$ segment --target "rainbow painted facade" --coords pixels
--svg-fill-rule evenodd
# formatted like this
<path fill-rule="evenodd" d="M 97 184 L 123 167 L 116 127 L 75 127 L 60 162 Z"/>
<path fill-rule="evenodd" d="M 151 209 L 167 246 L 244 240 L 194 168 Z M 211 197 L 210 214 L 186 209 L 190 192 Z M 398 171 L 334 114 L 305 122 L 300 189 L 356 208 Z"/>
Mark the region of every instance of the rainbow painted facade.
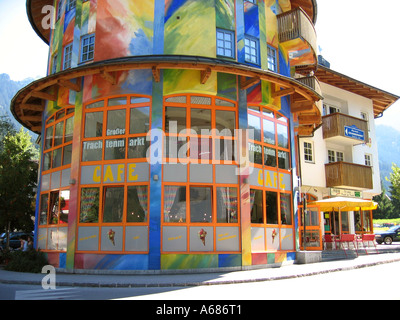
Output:
<path fill-rule="evenodd" d="M 147 0 L 37 0 L 27 0 L 27 10 L 31 24 L 41 38 L 49 44 L 48 76 L 32 83 L 14 97 L 11 108 L 17 120 L 41 136 L 42 150 L 36 214 L 35 245 L 47 253 L 51 264 L 68 269 L 157 270 L 244 267 L 273 264 L 294 260 L 299 246 L 297 164 L 296 146 L 297 136 L 310 135 L 321 123 L 321 96 L 317 79 L 311 74 L 317 67 L 315 30 L 316 0 Z M 298 78 L 298 70 L 311 76 Z"/>

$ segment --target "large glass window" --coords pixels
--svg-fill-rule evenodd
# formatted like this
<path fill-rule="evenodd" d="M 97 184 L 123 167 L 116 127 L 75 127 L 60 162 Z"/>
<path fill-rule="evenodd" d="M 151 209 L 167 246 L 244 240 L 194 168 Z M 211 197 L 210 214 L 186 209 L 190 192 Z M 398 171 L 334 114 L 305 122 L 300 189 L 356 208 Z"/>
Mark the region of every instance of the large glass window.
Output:
<path fill-rule="evenodd" d="M 237 158 L 236 154 L 237 150 L 235 131 L 237 128 L 237 109 L 234 103 L 217 98 L 205 96 L 175 96 L 166 98 L 164 112 L 164 131 L 166 135 L 164 141 L 164 157 L 168 159 L 175 158 L 183 159 L 188 157 L 187 161 L 202 160 L 211 162 L 213 160 L 234 162 Z"/>
<path fill-rule="evenodd" d="M 39 225 L 50 225 L 67 224 L 68 222 L 70 191 L 68 190 L 59 190 L 55 191 L 47 192 L 42 194 L 40 199 L 41 203 L 40 204 Z"/>
<path fill-rule="evenodd" d="M 148 223 L 148 185 L 127 185 L 124 186 L 85 187 L 81 189 L 80 206 L 80 223 L 128 223 Z"/>
<path fill-rule="evenodd" d="M 100 188 L 81 188 L 80 207 L 80 223 L 95 223 L 99 222 L 99 212 L 100 192 Z"/>
<path fill-rule="evenodd" d="M 210 187 L 190 187 L 190 222 L 197 222 L 208 223 L 212 222 L 213 217 L 211 189 Z"/>
<path fill-rule="evenodd" d="M 185 108 L 173 107 L 168 107 L 166 108 L 165 109 L 165 132 L 168 133 L 185 133 L 186 127 L 187 129 L 186 117 L 187 117 Z"/>
<path fill-rule="evenodd" d="M 281 193 L 280 195 L 280 199 L 281 219 L 281 224 L 286 225 L 291 225 L 292 223 L 292 216 L 291 203 L 292 203 L 290 194 L 285 194 Z"/>
<path fill-rule="evenodd" d="M 255 224 L 264 223 L 263 214 L 263 192 L 264 191 L 260 190 L 251 189 L 250 192 L 250 205 L 251 219 L 251 223 L 257 223 Z"/>
<path fill-rule="evenodd" d="M 103 222 L 108 223 L 115 223 L 122 222 L 123 215 L 124 197 L 124 187 L 104 187 L 104 201 L 103 218 Z"/>
<path fill-rule="evenodd" d="M 217 223 L 238 223 L 238 195 L 237 188 L 233 187 L 217 187 Z"/>
<path fill-rule="evenodd" d="M 71 164 L 73 131 L 74 113 L 74 108 L 68 108 L 60 111 L 47 120 L 46 124 L 44 145 L 43 166 L 43 171 L 47 171 L 53 169 L 57 169 Z"/>
<path fill-rule="evenodd" d="M 85 109 L 84 140 L 82 144 L 82 162 L 109 160 L 135 159 L 146 158 L 150 143 L 147 139 L 147 134 L 150 129 L 150 98 L 132 96 L 132 97 L 123 96 L 94 102 L 87 105 Z M 108 111 L 103 110 L 107 106 Z M 103 131 L 104 124 L 106 124 Z"/>
<path fill-rule="evenodd" d="M 171 222 L 186 223 L 186 186 L 164 186 L 164 195 L 163 199 L 164 203 L 164 222 Z"/>
<path fill-rule="evenodd" d="M 278 211 L 277 194 L 276 192 L 272 192 L 266 191 L 265 194 L 265 202 L 266 210 L 267 224 L 278 224 Z"/>
<path fill-rule="evenodd" d="M 267 224 L 280 225 L 284 226 L 293 224 L 292 209 L 292 204 L 291 193 L 280 193 L 273 191 L 265 191 L 257 189 L 250 189 L 250 201 L 251 223 L 256 224 Z M 265 218 L 264 215 L 264 208 L 265 210 Z"/>
<path fill-rule="evenodd" d="M 146 133 L 149 131 L 150 125 L 150 108 L 148 107 L 138 107 L 134 108 L 130 108 L 130 134 L 141 134 Z"/>
<path fill-rule="evenodd" d="M 148 208 L 148 186 L 128 186 L 127 203 L 127 212 L 126 221 L 129 223 L 138 223 L 147 222 Z"/>
<path fill-rule="evenodd" d="M 248 128 L 253 130 L 254 135 L 249 134 L 249 145 L 250 161 L 259 165 L 264 164 L 265 166 L 288 170 L 290 169 L 290 156 L 289 131 L 287 119 L 278 113 L 261 107 L 261 112 L 259 106 L 249 106 L 248 111 Z"/>
<path fill-rule="evenodd" d="M 45 225 L 47 224 L 48 206 L 48 202 L 49 194 L 47 193 L 41 195 L 41 201 L 39 219 L 39 224 L 41 225 Z"/>

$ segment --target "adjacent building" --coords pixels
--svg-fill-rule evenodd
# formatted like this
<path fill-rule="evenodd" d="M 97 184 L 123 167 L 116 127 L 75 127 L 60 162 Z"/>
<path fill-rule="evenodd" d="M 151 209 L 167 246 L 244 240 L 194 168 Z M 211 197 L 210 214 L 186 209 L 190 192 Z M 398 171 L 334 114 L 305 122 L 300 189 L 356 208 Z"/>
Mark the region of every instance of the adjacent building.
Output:
<path fill-rule="evenodd" d="M 308 137 L 301 137 L 299 144 L 299 152 L 302 183 L 302 190 L 309 202 L 334 197 L 345 197 L 371 200 L 376 195 L 381 194 L 381 182 L 379 166 L 378 151 L 374 119 L 382 116 L 384 111 L 400 98 L 399 97 L 330 69 L 330 64 L 320 56 L 318 69 L 316 75 L 320 82 L 323 97 L 322 122 L 321 127 Z M 320 249 L 322 245 L 321 238 L 324 234 L 332 234 L 337 235 L 345 233 L 361 235 L 367 233 L 373 233 L 372 210 L 345 211 L 341 213 L 338 207 L 335 211 L 319 213 L 308 228 L 312 231 L 309 237 L 309 248 Z M 313 212 L 317 213 L 318 209 L 314 207 Z"/>

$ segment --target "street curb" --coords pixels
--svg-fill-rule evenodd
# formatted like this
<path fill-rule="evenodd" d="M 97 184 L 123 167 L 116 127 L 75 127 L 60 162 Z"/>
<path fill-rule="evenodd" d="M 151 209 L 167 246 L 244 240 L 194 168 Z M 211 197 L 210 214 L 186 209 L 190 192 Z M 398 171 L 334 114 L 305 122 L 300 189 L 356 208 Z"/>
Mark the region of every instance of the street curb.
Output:
<path fill-rule="evenodd" d="M 370 262 L 351 266 L 332 268 L 324 270 L 286 275 L 265 277 L 261 278 L 255 278 L 231 280 L 210 281 L 196 282 L 182 282 L 160 283 L 134 283 L 112 282 L 108 283 L 96 282 L 87 282 L 65 281 L 57 281 L 56 285 L 60 287 L 78 287 L 101 288 L 132 288 L 181 287 L 210 286 L 216 285 L 237 284 L 263 282 L 289 279 L 300 278 L 337 272 L 354 270 L 386 264 L 400 262 L 400 258 L 395 259 L 390 259 L 382 261 Z M 42 280 L 20 280 L 0 279 L 0 284 L 34 285 L 42 285 Z"/>

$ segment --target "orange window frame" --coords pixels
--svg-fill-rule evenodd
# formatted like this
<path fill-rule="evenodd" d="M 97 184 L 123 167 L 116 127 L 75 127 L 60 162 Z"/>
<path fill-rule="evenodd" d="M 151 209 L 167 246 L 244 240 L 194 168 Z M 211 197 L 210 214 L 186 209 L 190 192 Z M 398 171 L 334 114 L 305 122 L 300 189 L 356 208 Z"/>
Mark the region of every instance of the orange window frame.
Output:
<path fill-rule="evenodd" d="M 239 183 L 233 184 L 215 183 L 216 179 L 215 164 L 238 165 L 238 154 L 235 155 L 236 161 L 216 159 L 215 146 L 215 141 L 222 139 L 234 140 L 238 144 L 238 140 L 233 131 L 231 136 L 221 136 L 216 134 L 216 115 L 216 111 L 230 111 L 235 112 L 235 129 L 238 129 L 238 107 L 236 101 L 217 97 L 199 94 L 178 94 L 164 97 L 163 112 L 163 129 L 165 133 L 165 138 L 172 137 L 181 137 L 185 138 L 189 149 L 190 147 L 190 138 L 193 137 L 199 140 L 202 138 L 208 138 L 212 140 L 212 155 L 210 159 L 205 159 L 191 158 L 190 148 L 185 157 L 179 158 L 168 157 L 163 152 L 163 163 L 182 163 L 187 165 L 187 182 L 166 182 L 162 181 L 161 214 L 161 233 L 163 232 L 163 227 L 174 226 L 186 227 L 187 240 L 186 247 L 186 251 L 165 252 L 161 249 L 162 253 L 174 254 L 183 253 L 209 254 L 236 253 L 241 252 L 241 241 L 239 241 L 239 251 L 229 252 L 231 251 L 216 251 L 217 236 L 216 227 L 237 227 L 239 230 L 239 238 L 241 233 L 240 226 L 240 190 Z M 186 129 L 191 129 L 191 113 L 192 109 L 201 109 L 210 110 L 211 114 L 211 135 L 194 134 L 190 132 L 180 133 L 166 133 L 165 112 L 167 107 L 175 107 L 185 109 L 186 117 Z M 185 194 L 186 198 L 185 209 L 185 222 L 165 222 L 164 217 L 165 195 L 165 186 L 185 187 Z M 190 195 L 190 187 L 202 187 L 211 189 L 212 222 L 191 222 Z M 237 192 L 237 222 L 233 223 L 226 223 L 218 222 L 217 203 L 217 188 L 224 187 L 235 188 Z M 202 252 L 190 250 L 190 227 L 201 226 L 213 228 L 214 236 L 213 251 Z M 190 163 L 213 164 L 213 182 L 207 183 L 200 183 L 190 182 Z M 201 97 L 210 99 L 210 105 L 197 104 L 190 101 L 192 97 Z M 232 104 L 234 106 L 222 106 L 218 105 L 217 100 Z M 172 102 L 167 99 L 185 99 L 185 102 Z M 163 247 L 163 238 L 161 234 L 161 248 Z M 236 149 L 231 152 L 238 151 L 239 146 L 237 145 Z M 165 142 L 163 140 L 163 151 Z"/>
<path fill-rule="evenodd" d="M 257 104 L 248 104 L 248 114 L 252 115 L 260 119 L 260 141 L 249 138 L 249 143 L 256 144 L 261 146 L 262 164 L 252 162 L 250 165 L 255 168 L 274 171 L 278 173 L 281 172 L 291 174 L 291 152 L 289 119 L 284 116 L 280 113 L 265 106 L 261 106 Z M 251 185 L 249 189 L 262 191 L 262 201 L 263 223 L 251 223 L 251 227 L 265 228 L 264 229 L 266 235 L 267 228 L 292 229 L 294 234 L 295 219 L 292 198 L 292 191 L 280 190 L 264 187 Z M 266 197 L 266 192 L 274 192 L 277 196 L 277 215 L 278 223 L 274 224 L 270 223 L 267 218 Z M 281 194 L 289 195 L 291 200 L 290 204 L 291 224 L 283 224 L 282 221 Z M 274 123 L 274 136 L 275 144 L 264 142 L 264 119 Z M 276 150 L 276 155 L 275 166 L 271 166 L 265 165 L 265 159 L 264 146 Z M 278 125 L 284 125 L 287 129 L 287 148 L 279 146 L 278 133 Z M 289 157 L 288 161 L 289 169 L 279 168 L 279 151 L 287 152 Z M 267 238 L 265 235 L 265 247 L 267 252 L 270 251 L 267 246 Z M 263 114 L 264 110 L 274 116 L 272 117 Z M 279 233 L 280 246 L 282 243 L 282 234 Z M 293 245 L 295 245 L 295 238 L 293 235 Z"/>
<path fill-rule="evenodd" d="M 234 155 L 236 160 L 215 159 L 217 158 L 215 141 L 219 141 L 223 139 L 228 140 L 236 141 L 236 148 L 233 148 L 232 152 L 238 151 L 238 140 L 233 131 L 231 136 L 225 135 L 217 135 L 216 128 L 216 111 L 223 111 L 234 112 L 235 116 L 235 130 L 239 129 L 238 112 L 238 107 L 236 101 L 222 98 L 199 94 L 178 94 L 176 95 L 171 95 L 164 98 L 163 113 L 163 130 L 165 134 L 165 138 L 163 142 L 163 151 L 165 144 L 165 139 L 172 137 L 185 140 L 188 148 L 186 157 L 169 157 L 163 153 L 163 162 L 171 162 L 212 164 L 218 162 L 218 164 L 231 164 L 238 165 L 238 152 Z M 166 132 L 166 124 L 165 120 L 166 114 L 166 107 L 181 108 L 186 110 L 186 128 L 185 133 L 174 133 Z M 200 110 L 210 110 L 211 114 L 211 135 L 194 134 L 191 129 L 191 115 L 193 109 Z M 192 158 L 190 152 L 191 142 L 190 138 L 196 138 L 198 142 L 204 139 L 211 139 L 211 159 L 206 159 Z M 192 97 L 206 98 L 210 98 L 210 104 L 198 104 L 190 102 Z M 218 106 L 216 100 L 225 101 L 231 103 L 235 106 Z M 168 99 L 172 99 L 174 98 L 185 98 L 187 102 L 169 102 Z"/>
<path fill-rule="evenodd" d="M 80 160 L 81 164 L 88 165 L 92 163 L 98 164 L 107 162 L 108 163 L 128 161 L 143 162 L 147 161 L 146 157 L 138 158 L 128 158 L 129 146 L 129 139 L 141 137 L 146 138 L 148 133 L 140 133 L 130 134 L 130 113 L 132 108 L 138 108 L 149 107 L 149 124 L 151 124 L 151 116 L 152 100 L 151 96 L 132 95 L 113 96 L 92 101 L 84 106 L 83 118 L 82 143 L 81 149 L 82 151 L 82 156 Z M 117 111 L 120 110 L 125 110 L 125 134 L 107 135 L 107 131 L 108 111 Z M 102 124 L 102 132 L 101 136 L 91 137 L 85 137 L 86 123 L 86 115 L 90 113 L 94 113 L 96 112 L 102 112 L 103 121 Z M 125 143 L 125 158 L 105 160 L 106 144 L 106 140 L 113 140 L 116 139 L 124 139 Z M 102 149 L 102 155 L 100 160 L 83 161 L 83 148 L 84 142 L 89 142 L 91 141 L 102 141 L 103 146 Z M 126 97 L 127 104 L 109 106 L 109 101 L 113 99 L 123 98 Z M 145 102 L 133 103 L 131 102 L 133 98 L 139 98 L 148 99 L 149 101 Z M 98 107 L 88 108 L 92 105 L 104 101 L 103 106 Z"/>
<path fill-rule="evenodd" d="M 46 121 L 45 133 L 43 145 L 43 166 L 42 175 L 61 170 L 71 167 L 70 163 L 63 166 L 64 156 L 64 151 L 65 147 L 72 145 L 73 141 L 72 136 L 70 141 L 65 142 L 66 134 L 66 125 L 68 120 L 74 117 L 74 108 L 66 107 L 55 114 Z M 63 122 L 63 130 L 62 143 L 55 146 L 56 130 L 57 125 Z M 61 165 L 57 167 L 53 168 L 53 155 L 54 151 L 58 150 L 61 149 Z M 47 133 L 50 128 L 53 128 L 51 143 L 51 147 L 47 148 L 46 146 L 47 142 Z M 46 170 L 44 167 L 45 156 L 50 153 L 50 168 Z M 64 112 L 64 116 L 59 118 L 57 117 L 62 115 Z"/>
<path fill-rule="evenodd" d="M 79 253 L 103 253 L 101 254 L 114 253 L 145 254 L 149 251 L 134 252 L 125 250 L 125 243 L 126 227 L 135 226 L 149 226 L 150 218 L 149 205 L 150 207 L 150 198 L 149 194 L 150 188 L 150 182 L 127 182 L 126 178 L 124 182 L 108 183 L 104 183 L 104 173 L 101 169 L 100 180 L 101 182 L 97 184 L 90 184 L 80 185 L 78 197 L 78 227 L 99 227 L 98 246 L 99 250 L 95 251 L 78 250 Z M 147 161 L 147 158 L 128 158 L 129 138 L 142 137 L 146 139 L 149 132 L 130 134 L 130 120 L 131 109 L 145 107 L 149 107 L 149 129 L 150 131 L 152 102 L 152 97 L 145 95 L 118 95 L 105 98 L 93 100 L 84 105 L 82 129 L 82 142 L 81 144 L 82 156 L 80 160 L 80 167 L 84 166 L 97 165 L 103 167 L 110 164 L 121 164 L 126 166 L 131 163 L 142 163 Z M 127 222 L 128 190 L 132 186 L 143 186 L 147 187 L 147 210 L 145 222 Z M 105 192 L 107 188 L 116 188 L 119 187 L 124 188 L 124 198 L 122 220 L 121 222 L 104 222 Z M 98 215 L 97 222 L 81 222 L 81 205 L 82 189 L 95 188 L 99 190 Z M 110 252 L 101 250 L 101 231 L 102 227 L 123 227 L 122 246 L 122 251 L 114 251 Z M 125 110 L 125 134 L 111 135 L 107 136 L 107 126 L 108 112 L 114 110 Z M 86 114 L 92 112 L 103 112 L 102 134 L 98 137 L 93 137 L 85 138 L 86 118 Z M 125 157 L 122 159 L 105 160 L 105 141 L 108 139 L 124 139 L 125 143 Z M 98 141 L 101 140 L 103 144 L 101 160 L 83 161 L 83 143 L 86 141 Z M 109 100 L 126 98 L 126 104 L 109 106 Z M 134 99 L 144 99 L 147 101 L 135 102 Z M 75 244 L 77 249 L 78 243 Z"/>

